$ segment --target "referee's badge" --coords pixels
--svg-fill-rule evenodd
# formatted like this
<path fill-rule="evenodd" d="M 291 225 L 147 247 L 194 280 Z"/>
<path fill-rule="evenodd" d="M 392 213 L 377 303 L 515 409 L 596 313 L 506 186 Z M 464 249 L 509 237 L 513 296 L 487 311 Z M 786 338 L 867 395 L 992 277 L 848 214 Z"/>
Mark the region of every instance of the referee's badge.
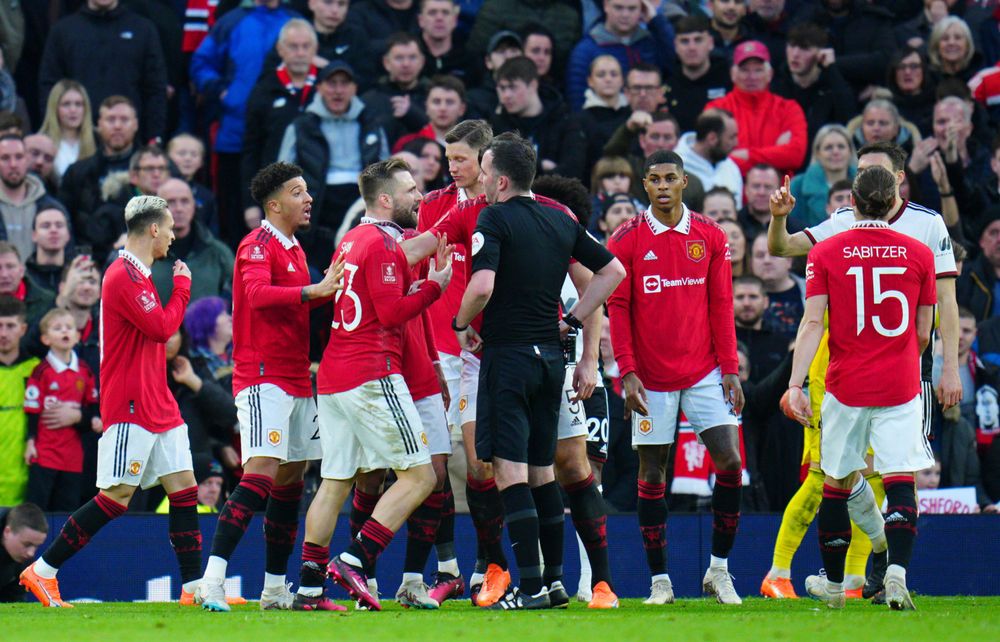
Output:
<path fill-rule="evenodd" d="M 692 241 L 687 241 L 687 252 L 688 258 L 695 262 L 699 262 L 704 258 L 706 253 L 705 242 L 702 240 L 696 240 Z"/>
<path fill-rule="evenodd" d="M 484 238 L 481 232 L 475 232 L 472 236 L 472 241 L 471 245 L 472 251 L 472 255 L 475 256 L 482 248 L 484 244 Z"/>

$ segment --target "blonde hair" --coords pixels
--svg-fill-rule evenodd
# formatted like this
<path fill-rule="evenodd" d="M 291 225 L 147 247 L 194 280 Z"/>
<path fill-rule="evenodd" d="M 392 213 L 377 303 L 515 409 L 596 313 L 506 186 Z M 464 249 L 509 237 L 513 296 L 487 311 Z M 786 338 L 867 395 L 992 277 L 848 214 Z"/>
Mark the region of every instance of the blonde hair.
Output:
<path fill-rule="evenodd" d="M 40 334 L 45 335 L 57 318 L 66 317 L 73 321 L 73 317 L 69 310 L 62 308 L 55 308 L 51 309 L 43 315 L 39 322 Z"/>
<path fill-rule="evenodd" d="M 816 159 L 819 151 L 824 140 L 832 134 L 838 134 L 847 141 L 849 158 L 851 164 L 855 164 L 856 150 L 851 136 L 846 127 L 836 123 L 832 123 L 823 126 L 817 132 L 815 136 L 812 148 L 812 158 Z"/>
<path fill-rule="evenodd" d="M 941 70 L 942 60 L 939 53 L 939 44 L 945 33 L 950 27 L 957 26 L 967 43 L 966 52 L 960 64 L 963 69 L 969 65 L 975 53 L 975 45 L 971 31 L 967 23 L 961 18 L 954 16 L 947 16 L 936 23 L 929 37 L 927 52 L 931 67 Z"/>
<path fill-rule="evenodd" d="M 601 186 L 600 182 L 603 178 L 616 175 L 620 173 L 627 175 L 630 181 L 630 186 L 635 183 L 635 176 L 633 168 L 626 159 L 618 156 L 603 156 L 596 162 L 592 171 L 591 180 L 591 193 L 595 195 L 599 194 L 601 190 Z"/>
<path fill-rule="evenodd" d="M 45 116 L 39 132 L 48 136 L 58 148 L 63 138 L 62 131 L 58 115 L 58 106 L 65 94 L 70 91 L 76 91 L 82 96 L 84 111 L 80 129 L 78 133 L 79 149 L 77 160 L 82 160 L 91 156 L 95 153 L 97 148 L 93 128 L 93 116 L 92 109 L 88 94 L 83 85 L 74 80 L 65 78 L 54 85 L 48 97 Z"/>

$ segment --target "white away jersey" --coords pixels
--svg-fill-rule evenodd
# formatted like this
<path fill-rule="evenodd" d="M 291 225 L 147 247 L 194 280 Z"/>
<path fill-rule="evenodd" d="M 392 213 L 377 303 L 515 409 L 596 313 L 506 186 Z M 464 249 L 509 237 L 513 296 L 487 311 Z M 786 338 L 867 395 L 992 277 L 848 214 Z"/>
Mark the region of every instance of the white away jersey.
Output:
<path fill-rule="evenodd" d="M 888 222 L 892 230 L 922 242 L 931 250 L 934 257 L 936 277 L 958 276 L 952 248 L 952 243 L 942 216 L 936 211 L 905 200 L 899 212 Z M 848 206 L 837 210 L 826 220 L 815 226 L 807 228 L 804 232 L 814 245 L 850 228 L 855 222 L 854 210 Z"/>

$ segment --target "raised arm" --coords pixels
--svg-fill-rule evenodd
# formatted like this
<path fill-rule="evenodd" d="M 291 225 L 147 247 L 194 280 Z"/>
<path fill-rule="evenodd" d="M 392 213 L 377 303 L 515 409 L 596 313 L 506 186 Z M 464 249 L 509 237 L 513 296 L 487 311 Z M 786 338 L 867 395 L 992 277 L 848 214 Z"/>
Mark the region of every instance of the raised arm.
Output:
<path fill-rule="evenodd" d="M 812 242 L 804 232 L 788 233 L 787 226 L 787 218 L 795 206 L 796 199 L 792 196 L 790 186 L 790 177 L 786 175 L 782 186 L 771 195 L 769 203 L 772 219 L 768 229 L 768 250 L 772 256 L 791 257 L 806 255 L 812 247 Z"/>

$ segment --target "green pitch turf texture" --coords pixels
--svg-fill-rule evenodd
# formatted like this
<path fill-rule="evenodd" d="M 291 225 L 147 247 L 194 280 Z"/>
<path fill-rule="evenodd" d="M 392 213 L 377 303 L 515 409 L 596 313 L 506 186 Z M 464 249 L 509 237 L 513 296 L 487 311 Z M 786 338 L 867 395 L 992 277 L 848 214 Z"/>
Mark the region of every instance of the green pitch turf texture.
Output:
<path fill-rule="evenodd" d="M 439 611 L 407 611 L 385 600 L 383 613 L 354 612 L 336 613 L 260 612 L 255 603 L 235 608 L 231 613 L 208 613 L 196 608 L 160 603 L 112 603 L 78 604 L 74 610 L 43 609 L 36 603 L 0 604 L 0 639 L 14 641 L 120 641 L 221 642 L 225 640 L 287 642 L 333 639 L 346 642 L 408 642 L 416 640 L 495 642 L 500 640 L 578 642 L 656 641 L 807 640 L 812 642 L 896 640 L 906 642 L 958 640 L 980 642 L 1000 639 L 1000 597 L 916 597 L 916 612 L 894 612 L 853 599 L 844 610 L 834 611 L 811 599 L 778 602 L 755 598 L 746 599 L 742 607 L 724 607 L 708 600 L 679 600 L 675 605 L 647 607 L 638 600 L 624 600 L 616 611 L 592 611 L 573 601 L 568 611 L 500 613 L 476 610 L 466 602 L 450 602 Z"/>

